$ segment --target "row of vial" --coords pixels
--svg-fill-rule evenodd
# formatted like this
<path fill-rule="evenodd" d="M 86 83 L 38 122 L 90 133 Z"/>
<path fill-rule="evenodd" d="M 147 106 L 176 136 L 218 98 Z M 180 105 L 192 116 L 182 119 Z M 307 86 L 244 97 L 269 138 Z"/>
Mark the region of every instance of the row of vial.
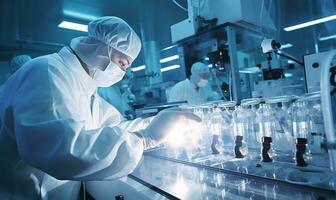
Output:
<path fill-rule="evenodd" d="M 188 108 L 193 110 L 195 114 L 199 115 L 210 130 L 212 134 L 211 150 L 214 155 L 226 150 L 233 151 L 235 158 L 243 158 L 247 156 L 254 159 L 259 158 L 264 162 L 272 162 L 274 158 L 284 161 L 294 158 L 296 165 L 302 167 L 307 166 L 313 155 L 325 153 L 321 145 L 325 139 L 323 119 L 320 96 L 319 92 L 305 94 L 301 97 L 293 96 L 283 96 L 264 99 L 258 98 L 244 99 L 239 106 L 234 102 L 217 102 Z"/>

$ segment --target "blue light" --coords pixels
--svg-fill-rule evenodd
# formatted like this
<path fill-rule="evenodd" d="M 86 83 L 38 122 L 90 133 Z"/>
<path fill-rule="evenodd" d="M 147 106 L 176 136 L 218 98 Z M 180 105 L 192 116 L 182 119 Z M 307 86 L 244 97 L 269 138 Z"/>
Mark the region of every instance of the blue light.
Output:
<path fill-rule="evenodd" d="M 171 45 L 173 46 L 169 46 L 161 50 L 166 50 L 176 47 L 178 45 Z"/>
<path fill-rule="evenodd" d="M 319 19 L 311 21 L 296 25 L 284 28 L 284 30 L 288 32 L 289 31 L 291 31 L 299 29 L 310 26 L 322 23 L 329 21 L 334 20 L 336 19 L 336 15 L 331 15 L 333 16 L 330 16 Z"/>
<path fill-rule="evenodd" d="M 329 35 L 331 36 L 320 37 L 319 39 L 320 41 L 324 41 L 334 39 L 336 39 L 336 35 Z"/>
<path fill-rule="evenodd" d="M 79 12 L 71 10 L 63 10 L 63 15 L 74 18 L 86 20 L 91 21 L 96 19 L 100 17 L 98 16 L 97 16 L 89 14 Z"/>
<path fill-rule="evenodd" d="M 58 26 L 58 27 L 68 29 L 80 31 L 85 32 L 87 32 L 87 25 L 77 23 L 66 21 L 62 21 Z"/>
<path fill-rule="evenodd" d="M 178 59 L 180 57 L 177 55 L 172 55 L 174 56 L 167 57 L 160 60 L 160 63 L 163 63 Z"/>
<path fill-rule="evenodd" d="M 135 72 L 140 71 L 145 69 L 147 67 L 144 65 L 142 65 L 138 67 L 131 68 L 132 72 Z"/>
<path fill-rule="evenodd" d="M 163 72 L 175 69 L 180 68 L 180 65 L 171 65 L 173 66 L 169 66 L 167 67 L 161 68 L 161 72 Z"/>

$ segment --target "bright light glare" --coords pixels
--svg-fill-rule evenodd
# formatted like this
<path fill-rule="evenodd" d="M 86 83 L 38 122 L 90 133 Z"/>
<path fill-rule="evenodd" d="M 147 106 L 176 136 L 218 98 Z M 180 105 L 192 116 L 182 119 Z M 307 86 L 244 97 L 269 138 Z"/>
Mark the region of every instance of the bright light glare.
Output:
<path fill-rule="evenodd" d="M 160 63 L 163 63 L 178 59 L 180 57 L 177 55 L 173 55 L 175 56 L 169 56 L 171 57 L 164 58 L 160 60 Z"/>
<path fill-rule="evenodd" d="M 177 130 L 173 133 L 169 134 L 169 135 L 166 139 L 167 145 L 172 148 L 174 149 L 177 148 L 182 147 L 185 142 L 185 139 L 181 130 Z"/>
<path fill-rule="evenodd" d="M 171 191 L 174 191 L 174 195 L 179 198 L 182 199 L 186 199 L 188 195 L 189 192 L 187 191 L 189 190 L 186 182 L 183 178 L 178 178 L 178 179 L 175 183 L 175 184 L 171 186 Z"/>
<path fill-rule="evenodd" d="M 62 21 L 58 26 L 58 27 L 67 29 L 76 30 L 78 31 L 87 32 L 87 25 L 71 22 L 66 21 Z"/>
<path fill-rule="evenodd" d="M 289 31 L 291 31 L 299 29 L 310 26 L 322 23 L 329 21 L 334 20 L 336 19 L 336 15 L 331 15 L 333 16 L 326 17 L 319 19 L 307 22 L 292 26 L 284 28 L 284 30 L 288 32 Z"/>
<path fill-rule="evenodd" d="M 189 147 L 196 147 L 198 144 L 201 132 L 200 133 L 201 127 L 200 129 L 201 124 L 184 118 L 182 118 L 171 128 L 167 134 L 167 137 L 165 138 L 165 142 L 169 147 L 174 149 L 179 148 L 184 146 Z"/>
<path fill-rule="evenodd" d="M 169 66 L 167 67 L 161 68 L 161 72 L 163 72 L 175 69 L 180 68 L 180 65 L 171 65 L 173 66 Z"/>
<path fill-rule="evenodd" d="M 131 68 L 132 72 L 135 72 L 140 71 L 145 69 L 147 67 L 145 65 L 141 65 L 143 66 L 135 67 Z"/>

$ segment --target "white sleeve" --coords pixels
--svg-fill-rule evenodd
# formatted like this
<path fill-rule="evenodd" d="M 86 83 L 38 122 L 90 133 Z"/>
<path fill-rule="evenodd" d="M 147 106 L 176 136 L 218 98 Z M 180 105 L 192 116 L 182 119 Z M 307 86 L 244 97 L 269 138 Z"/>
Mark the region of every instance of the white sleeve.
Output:
<path fill-rule="evenodd" d="M 123 121 L 118 125 L 118 127 L 124 130 L 126 130 L 130 132 L 137 132 L 146 128 L 149 124 L 154 118 L 155 116 L 154 117 L 142 118 L 137 118 L 133 120 Z"/>
<path fill-rule="evenodd" d="M 77 83 L 68 77 L 61 71 L 54 72 L 46 67 L 42 68 L 37 66 L 22 82 L 13 100 L 13 115 L 15 130 L 15 138 L 17 143 L 18 151 L 23 161 L 53 176 L 58 179 L 75 180 L 99 180 L 120 178 L 127 175 L 133 171 L 139 162 L 143 152 L 143 145 L 141 140 L 135 135 L 116 127 L 103 126 L 94 130 L 85 130 L 85 118 L 81 116 L 80 107 L 76 98 L 74 87 Z M 57 75 L 63 73 L 62 77 Z"/>

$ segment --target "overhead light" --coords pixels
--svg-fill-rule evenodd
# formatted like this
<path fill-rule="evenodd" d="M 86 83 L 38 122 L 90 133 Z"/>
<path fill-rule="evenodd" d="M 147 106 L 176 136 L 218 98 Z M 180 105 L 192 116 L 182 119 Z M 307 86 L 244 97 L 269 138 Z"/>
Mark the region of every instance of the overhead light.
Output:
<path fill-rule="evenodd" d="M 250 67 L 248 68 L 240 69 L 239 71 L 240 73 L 251 74 L 260 73 L 261 72 L 260 68 L 256 67 Z"/>
<path fill-rule="evenodd" d="M 293 45 L 289 43 L 281 45 L 280 49 L 283 49 L 293 47 Z"/>
<path fill-rule="evenodd" d="M 320 41 L 324 41 L 334 39 L 336 39 L 336 35 L 329 35 L 331 36 L 320 37 L 319 39 Z"/>
<path fill-rule="evenodd" d="M 131 71 L 134 72 L 140 71 L 145 69 L 147 67 L 144 65 L 142 65 L 138 67 L 131 68 Z"/>
<path fill-rule="evenodd" d="M 180 57 L 178 55 L 174 55 L 174 56 L 167 57 L 160 60 L 160 63 L 163 63 L 178 59 Z"/>
<path fill-rule="evenodd" d="M 239 73 L 248 74 L 254 74 L 258 72 L 255 72 L 247 70 L 239 70 Z"/>
<path fill-rule="evenodd" d="M 206 57 L 203 59 L 209 61 L 209 57 Z"/>
<path fill-rule="evenodd" d="M 212 64 L 208 64 L 208 67 L 211 68 L 214 66 Z"/>
<path fill-rule="evenodd" d="M 66 21 L 62 21 L 58 26 L 58 27 L 68 29 L 80 31 L 85 32 L 87 32 L 87 25 L 77 23 Z"/>
<path fill-rule="evenodd" d="M 166 50 L 176 47 L 178 45 L 171 45 L 173 46 L 169 46 L 161 50 Z"/>
<path fill-rule="evenodd" d="M 161 68 L 161 72 L 163 72 L 175 69 L 180 68 L 180 65 L 171 65 L 173 66 L 169 66 L 167 67 Z"/>
<path fill-rule="evenodd" d="M 93 15 L 80 12 L 71 10 L 63 10 L 63 15 L 73 18 L 81 19 L 90 21 L 100 18 L 97 16 Z"/>
<path fill-rule="evenodd" d="M 291 60 L 288 60 L 287 63 L 290 64 L 294 64 L 295 62 Z"/>
<path fill-rule="evenodd" d="M 330 16 L 319 19 L 307 22 L 292 26 L 290 26 L 283 29 L 288 32 L 289 31 L 291 31 L 299 29 L 310 26 L 322 23 L 329 21 L 334 20 L 336 19 L 336 15 L 331 15 L 333 16 Z"/>
<path fill-rule="evenodd" d="M 291 73 L 285 73 L 284 76 L 287 77 L 292 77 L 294 75 Z"/>

